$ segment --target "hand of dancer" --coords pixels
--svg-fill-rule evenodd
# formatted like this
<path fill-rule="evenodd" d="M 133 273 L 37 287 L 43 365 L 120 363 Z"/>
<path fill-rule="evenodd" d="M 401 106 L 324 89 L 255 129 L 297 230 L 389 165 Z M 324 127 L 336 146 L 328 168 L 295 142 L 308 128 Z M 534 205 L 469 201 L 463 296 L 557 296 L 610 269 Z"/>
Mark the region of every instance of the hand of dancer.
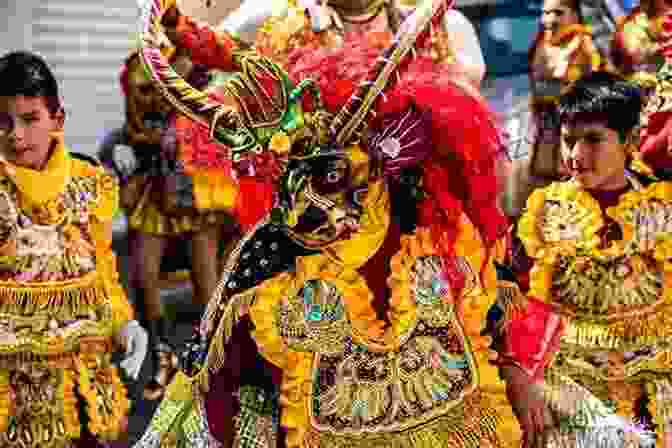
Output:
<path fill-rule="evenodd" d="M 535 381 L 525 372 L 516 365 L 509 364 L 501 367 L 501 372 L 506 384 L 506 392 L 507 396 L 523 432 L 523 441 L 522 448 L 544 448 L 547 443 L 549 430 L 559 424 L 548 404 L 544 394 L 543 382 Z"/>

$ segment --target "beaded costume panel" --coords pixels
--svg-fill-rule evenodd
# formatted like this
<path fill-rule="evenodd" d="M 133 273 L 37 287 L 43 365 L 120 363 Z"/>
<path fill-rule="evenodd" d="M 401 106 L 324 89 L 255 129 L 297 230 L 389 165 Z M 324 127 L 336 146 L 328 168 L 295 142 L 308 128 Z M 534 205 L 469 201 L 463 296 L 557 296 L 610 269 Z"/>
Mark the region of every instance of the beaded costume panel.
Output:
<path fill-rule="evenodd" d="M 38 193 L 24 194 L 25 183 L 13 183 L 7 178 L 0 179 L 0 228 L 2 232 L 2 255 L 0 259 L 0 433 L 0 447 L 69 447 L 83 435 L 80 411 L 86 412 L 88 432 L 102 439 L 116 439 L 129 405 L 124 386 L 110 358 L 113 348 L 112 335 L 118 325 L 127 321 L 130 313 L 126 299 L 116 282 L 114 261 L 103 235 L 105 222 L 111 218 L 117 198 L 117 184 L 100 169 L 70 158 L 60 147 L 54 157 L 63 162 L 58 177 L 63 180 L 62 190 L 52 184 L 46 199 Z M 32 187 L 45 190 L 46 184 Z"/>
<path fill-rule="evenodd" d="M 672 187 L 669 183 L 656 183 L 643 190 L 632 191 L 621 196 L 619 204 L 603 213 L 598 202 L 588 193 L 579 189 L 573 182 L 557 183 L 533 193 L 528 202 L 528 211 L 520 221 L 519 234 L 529 255 L 536 260 L 530 278 L 530 295 L 551 305 L 567 323 L 558 351 L 546 375 L 566 376 L 586 387 L 598 398 L 614 402 L 618 414 L 633 418 L 633 404 L 647 391 L 651 391 L 652 409 L 657 405 L 658 411 L 652 414 L 657 421 L 668 406 L 656 401 L 656 381 L 668 382 L 672 371 L 669 340 L 672 328 L 669 316 L 672 304 L 669 264 L 669 224 L 660 227 L 666 230 L 657 235 L 658 243 L 652 252 L 641 251 L 639 243 L 648 222 L 669 223 Z"/>

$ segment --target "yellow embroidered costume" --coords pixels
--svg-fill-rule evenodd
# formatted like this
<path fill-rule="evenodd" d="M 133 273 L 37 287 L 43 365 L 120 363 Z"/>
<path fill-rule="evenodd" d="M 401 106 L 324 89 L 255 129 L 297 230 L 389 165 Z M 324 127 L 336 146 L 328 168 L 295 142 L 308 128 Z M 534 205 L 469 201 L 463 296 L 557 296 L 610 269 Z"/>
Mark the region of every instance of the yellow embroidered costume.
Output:
<path fill-rule="evenodd" d="M 7 174 L 0 177 L 0 230 L 0 445 L 4 447 L 69 447 L 86 433 L 102 440 L 116 440 L 124 429 L 125 416 L 129 406 L 124 385 L 110 359 L 114 346 L 113 337 L 132 317 L 132 310 L 119 284 L 114 255 L 111 250 L 111 224 L 118 200 L 118 185 L 102 168 L 71 157 L 63 144 L 58 142 L 44 170 L 38 171 L 9 165 Z"/>
<path fill-rule="evenodd" d="M 230 147 L 235 164 L 261 155 L 276 161 L 281 172 L 269 174 L 278 188 L 274 211 L 251 230 L 232 254 L 217 292 L 208 307 L 199 336 L 183 357 L 185 371 L 177 376 L 138 447 L 180 446 L 207 447 L 215 440 L 231 447 L 272 446 L 282 437 L 287 447 L 372 447 L 501 446 L 498 430 L 502 422 L 491 394 L 501 394 L 503 385 L 497 382 L 495 369 L 487 365 L 488 338 L 479 336 L 486 312 L 495 299 L 495 278 L 488 249 L 500 235 L 504 221 L 496 205 L 494 161 L 502 142 L 485 105 L 439 74 L 445 69 L 428 54 L 431 46 L 424 32 L 445 12 L 443 2 L 426 1 L 408 18 L 395 41 L 345 43 L 331 55 L 309 52 L 285 73 L 265 58 L 216 46 L 224 64 L 233 61 L 242 71 L 224 86 L 233 101 L 219 105 L 177 78 L 155 47 L 148 46 L 143 54 L 155 79 L 180 106 L 211 126 L 213 136 Z M 150 34 L 163 6 L 158 1 L 145 4 L 145 31 Z M 198 41 L 216 43 L 226 40 L 201 28 Z M 241 86 L 263 86 L 260 98 L 248 98 Z M 401 83 L 388 90 L 387 81 L 397 72 Z M 414 46 L 419 58 L 400 66 Z M 202 59 L 201 48 L 214 55 L 213 46 L 191 48 Z M 253 109 L 269 97 L 274 108 Z M 346 54 L 355 59 L 346 64 L 338 64 Z M 378 58 L 381 42 L 387 58 Z M 388 102 L 376 102 L 383 90 Z M 178 25 L 185 28 L 190 21 L 180 18 Z M 435 76 L 420 78 L 431 69 Z"/>
<path fill-rule="evenodd" d="M 658 429 L 658 443 L 663 443 L 663 433 L 670 420 L 670 400 L 672 369 L 668 340 L 672 329 L 668 315 L 671 302 L 670 289 L 669 242 L 665 232 L 659 235 L 660 241 L 652 252 L 639 249 L 648 222 L 656 222 L 664 229 L 672 195 L 672 183 L 655 183 L 644 189 L 636 183 L 634 190 L 621 194 L 616 205 L 603 210 L 605 204 L 570 180 L 535 191 L 528 201 L 528 208 L 519 225 L 519 235 L 529 256 L 535 260 L 530 276 L 530 297 L 547 305 L 564 320 L 564 328 L 559 348 L 548 348 L 555 356 L 546 371 L 546 381 L 552 391 L 551 400 L 562 412 L 607 415 L 612 412 L 633 423 L 642 418 L 641 403 L 648 403 L 648 411 Z M 549 320 L 535 331 L 529 321 L 549 318 L 546 310 L 536 318 L 528 312 L 527 317 L 513 311 L 508 330 L 516 334 L 516 358 L 523 366 L 533 361 L 527 354 L 537 351 Z M 578 403 L 567 405 L 567 394 L 582 390 L 590 392 L 577 392 Z M 569 406 L 572 411 L 562 411 L 563 406 Z"/>

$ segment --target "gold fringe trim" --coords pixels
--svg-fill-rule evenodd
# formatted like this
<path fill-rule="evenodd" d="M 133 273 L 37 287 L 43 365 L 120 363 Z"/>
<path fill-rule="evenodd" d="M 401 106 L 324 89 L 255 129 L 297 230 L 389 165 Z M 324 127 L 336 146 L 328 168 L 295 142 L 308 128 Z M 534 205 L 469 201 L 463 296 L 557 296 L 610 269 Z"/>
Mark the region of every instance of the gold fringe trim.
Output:
<path fill-rule="evenodd" d="M 248 313 L 249 307 L 253 304 L 255 297 L 254 291 L 240 294 L 233 297 L 228 303 L 225 308 L 216 330 L 210 339 L 212 344 L 209 347 L 204 367 L 199 373 L 194 381 L 203 391 L 207 391 L 209 387 L 209 375 L 217 372 L 223 367 L 226 360 L 226 346 L 231 337 L 235 325 L 239 322 L 242 317 Z M 214 297 L 220 297 L 217 293 Z"/>
<path fill-rule="evenodd" d="M 672 304 L 665 303 L 655 311 L 645 316 L 630 317 L 617 322 L 601 323 L 588 322 L 571 318 L 562 341 L 588 348 L 591 347 L 603 349 L 638 349 L 644 345 L 653 344 L 669 339 L 672 332 Z"/>
<path fill-rule="evenodd" d="M 328 447 L 333 448 L 434 448 L 438 447 L 457 448 L 503 447 L 497 433 L 502 420 L 482 393 L 475 393 L 464 401 L 464 403 L 450 414 L 436 419 L 422 426 L 398 433 L 376 433 L 368 435 L 344 436 L 333 434 L 320 434 L 312 430 L 306 436 L 305 447 L 310 448 Z"/>
<path fill-rule="evenodd" d="M 36 316 L 47 315 L 51 318 L 67 320 L 82 316 L 88 316 L 90 311 L 109 302 L 106 293 L 99 283 L 97 274 L 93 272 L 81 278 L 62 282 L 45 282 L 30 284 L 23 284 L 12 282 L 0 282 L 0 314 L 12 314 L 22 316 Z"/>
<path fill-rule="evenodd" d="M 152 198 L 152 185 L 146 185 L 140 199 L 132 211 L 128 211 L 128 224 L 131 229 L 154 235 L 165 236 L 173 236 L 191 232 L 196 230 L 199 224 L 195 218 L 189 215 L 184 214 L 169 216 L 162 213 L 159 206 Z"/>

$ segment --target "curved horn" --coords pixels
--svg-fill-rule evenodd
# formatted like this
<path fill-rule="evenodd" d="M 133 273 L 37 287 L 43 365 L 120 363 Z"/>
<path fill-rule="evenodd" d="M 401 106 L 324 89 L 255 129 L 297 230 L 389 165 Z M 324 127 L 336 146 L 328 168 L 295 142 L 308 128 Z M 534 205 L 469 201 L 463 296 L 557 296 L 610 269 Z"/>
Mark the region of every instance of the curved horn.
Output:
<path fill-rule="evenodd" d="M 389 47 L 384 50 L 371 74 L 361 83 L 359 87 L 337 114 L 330 127 L 331 135 L 335 137 L 336 143 L 341 145 L 348 141 L 359 129 L 368 116 L 374 105 L 376 100 L 388 86 L 391 76 L 396 73 L 404 60 L 412 51 L 422 37 L 430 31 L 430 25 L 436 20 L 441 18 L 454 5 L 454 0 L 422 0 L 411 15 L 403 22 Z"/>
<path fill-rule="evenodd" d="M 166 58 L 161 52 L 158 44 L 162 35 L 161 26 L 161 20 L 165 12 L 174 1 L 168 0 L 139 0 L 140 12 L 140 29 L 141 45 L 140 54 L 143 64 L 150 76 L 167 100 L 178 110 L 192 119 L 207 126 L 211 123 L 217 109 L 221 104 L 212 100 L 207 94 L 193 87 L 182 78 L 172 67 Z"/>

